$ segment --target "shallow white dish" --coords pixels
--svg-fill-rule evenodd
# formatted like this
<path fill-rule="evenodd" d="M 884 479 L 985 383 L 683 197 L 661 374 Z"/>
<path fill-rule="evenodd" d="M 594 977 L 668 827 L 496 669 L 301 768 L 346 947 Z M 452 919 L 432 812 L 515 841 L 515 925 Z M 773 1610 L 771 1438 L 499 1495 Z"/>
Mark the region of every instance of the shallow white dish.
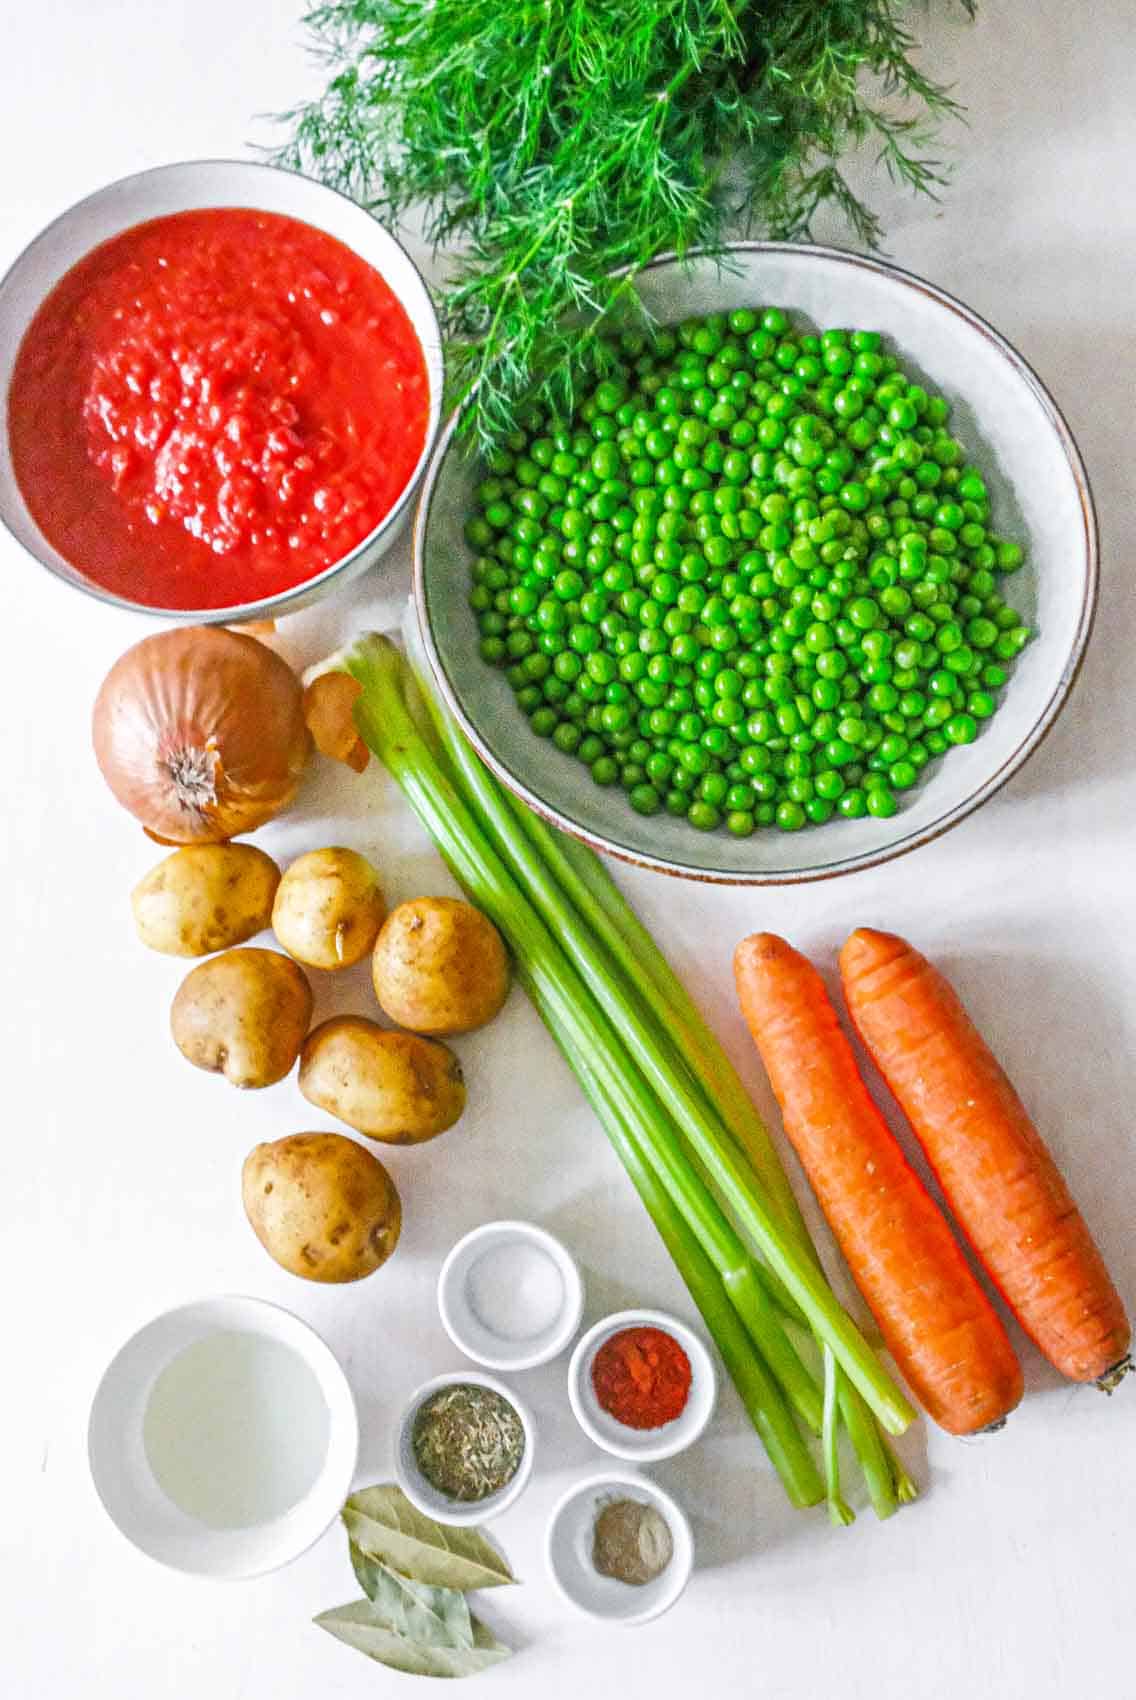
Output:
<path fill-rule="evenodd" d="M 696 1332 L 670 1314 L 655 1310 L 633 1309 L 611 1314 L 590 1328 L 577 1344 L 569 1364 L 568 1389 L 572 1409 L 583 1430 L 600 1448 L 621 1459 L 644 1463 L 666 1459 L 684 1450 L 700 1437 L 712 1415 L 717 1394 L 717 1375 L 710 1353 Z M 636 1327 L 654 1327 L 671 1335 L 684 1350 L 691 1365 L 691 1384 L 686 1404 L 678 1417 L 656 1429 L 636 1430 L 619 1422 L 601 1407 L 593 1389 L 592 1368 L 597 1352 L 612 1335 Z"/>
<path fill-rule="evenodd" d="M 619 786 L 600 788 L 582 764 L 532 732 L 503 674 L 480 660 L 476 619 L 468 605 L 468 548 L 462 536 L 480 470 L 447 426 L 427 473 L 415 527 L 415 588 L 419 623 L 434 679 L 466 733 L 498 778 L 547 820 L 605 852 L 671 874 L 726 883 L 777 884 L 819 879 L 879 864 L 936 838 L 980 807 L 1022 766 L 1052 726 L 1078 673 L 1093 622 L 1099 578 L 1097 525 L 1087 474 L 1068 425 L 1040 379 L 1010 344 L 974 311 L 933 284 L 874 258 L 808 245 L 754 242 L 731 246 L 727 265 L 697 254 L 684 263 L 664 256 L 638 274 L 635 286 L 659 322 L 745 306 L 778 304 L 821 327 L 844 325 L 880 330 L 907 370 L 952 403 L 951 429 L 963 440 L 990 488 L 995 529 L 1026 544 L 1027 562 L 1000 590 L 1038 632 L 1019 658 L 997 713 L 974 742 L 935 761 L 892 819 L 837 820 L 790 835 L 768 827 L 745 839 L 696 832 L 685 820 L 635 814 Z"/>
<path fill-rule="evenodd" d="M 279 1307 L 251 1297 L 220 1296 L 189 1303 L 158 1316 L 130 1338 L 111 1361 L 95 1394 L 88 1425 L 88 1456 L 94 1484 L 102 1504 L 121 1532 L 147 1555 L 176 1570 L 223 1579 L 248 1578 L 275 1569 L 300 1555 L 329 1528 L 350 1492 L 358 1454 L 358 1419 L 349 1383 L 330 1349 L 306 1323 Z M 214 1528 L 186 1514 L 162 1490 L 149 1463 L 143 1432 L 147 1408 L 157 1380 L 179 1354 L 216 1334 L 248 1332 L 289 1349 L 313 1375 L 328 1409 L 327 1446 L 322 1465 L 306 1494 L 290 1509 L 267 1521 L 243 1527 Z"/>
<path fill-rule="evenodd" d="M 407 1497 L 420 1511 L 442 1523 L 454 1526 L 478 1526 L 500 1514 L 517 1499 L 527 1485 L 532 1473 L 535 1441 L 535 1424 L 529 1408 L 514 1392 L 495 1377 L 473 1370 L 440 1375 L 420 1386 L 408 1402 L 399 1425 L 395 1453 L 396 1477 Z M 525 1439 L 524 1453 L 516 1473 L 500 1491 L 476 1502 L 464 1503 L 452 1500 L 442 1494 L 424 1477 L 415 1460 L 412 1442 L 414 1420 L 420 1406 L 432 1394 L 445 1387 L 471 1384 L 492 1388 L 512 1405 L 522 1423 Z"/>
<path fill-rule="evenodd" d="M 38 562 L 69 584 L 105 602 L 167 621 L 206 623 L 251 621 L 273 617 L 304 607 L 373 565 L 387 550 L 404 527 L 439 431 L 444 378 L 441 334 L 429 292 L 413 261 L 399 242 L 360 205 L 312 179 L 254 161 L 195 160 L 166 165 L 126 177 L 99 190 L 63 212 L 31 242 L 0 281 L 0 521 Z M 297 587 L 249 603 L 200 611 L 158 608 L 124 598 L 85 579 L 43 536 L 28 511 L 14 476 L 7 438 L 7 394 L 17 350 L 31 319 L 59 279 L 93 248 L 137 224 L 176 213 L 219 207 L 249 208 L 296 218 L 339 240 L 381 274 L 401 302 L 422 345 L 429 380 L 430 409 L 423 451 L 399 499 L 379 524 L 347 555 Z"/>
<path fill-rule="evenodd" d="M 440 1271 L 437 1290 L 440 1317 L 451 1340 L 467 1356 L 492 1370 L 523 1370 L 548 1362 L 566 1348 L 580 1325 L 584 1302 L 584 1286 L 578 1266 L 562 1243 L 536 1224 L 517 1220 L 504 1220 L 481 1225 L 458 1241 L 447 1256 Z M 523 1281 L 526 1272 L 519 1260 L 527 1251 L 537 1263 L 531 1278 L 543 1279 L 547 1269 L 559 1282 L 558 1304 L 541 1326 L 531 1330 L 505 1327 L 505 1317 L 495 1315 L 479 1289 L 478 1275 L 488 1261 L 503 1253 L 514 1255 L 516 1272 Z"/>
<path fill-rule="evenodd" d="M 688 1519 L 673 1499 L 654 1483 L 633 1473 L 606 1473 L 577 1484 L 560 1499 L 551 1517 L 546 1544 L 546 1556 L 552 1580 L 563 1597 L 587 1615 L 625 1626 L 642 1624 L 666 1612 L 682 1594 L 693 1569 L 694 1546 Z M 595 1519 L 606 1502 L 628 1497 L 652 1504 L 665 1519 L 671 1531 L 674 1549 L 670 1564 L 652 1582 L 634 1586 L 596 1573 L 591 1557 Z"/>

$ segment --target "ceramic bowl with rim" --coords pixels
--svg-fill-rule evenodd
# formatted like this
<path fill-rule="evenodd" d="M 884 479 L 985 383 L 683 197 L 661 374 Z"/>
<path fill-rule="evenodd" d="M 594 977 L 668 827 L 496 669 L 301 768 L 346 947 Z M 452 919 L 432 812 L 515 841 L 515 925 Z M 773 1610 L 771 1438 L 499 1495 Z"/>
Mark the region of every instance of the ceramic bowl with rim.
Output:
<path fill-rule="evenodd" d="M 693 1538 L 688 1520 L 673 1498 L 650 1480 L 634 1474 L 609 1472 L 576 1484 L 565 1493 L 553 1511 L 546 1540 L 546 1559 L 553 1582 L 566 1601 L 591 1617 L 629 1627 L 645 1623 L 667 1611 L 679 1599 L 692 1573 L 694 1556 Z M 653 1506 L 669 1525 L 674 1549 L 669 1565 L 653 1581 L 637 1586 L 598 1574 L 592 1559 L 595 1520 L 607 1503 L 620 1498 L 631 1498 Z"/>
<path fill-rule="evenodd" d="M 527 1485 L 532 1473 L 535 1443 L 535 1424 L 529 1407 L 509 1388 L 493 1376 L 478 1371 L 466 1370 L 437 1376 L 416 1389 L 406 1406 L 398 1428 L 395 1451 L 395 1470 L 399 1484 L 410 1501 L 423 1513 L 444 1524 L 466 1527 L 480 1525 L 500 1514 L 516 1501 Z M 524 1451 L 518 1468 L 508 1483 L 496 1493 L 475 1502 L 458 1502 L 442 1494 L 423 1475 L 416 1462 L 412 1441 L 414 1422 L 420 1407 L 431 1395 L 446 1387 L 471 1384 L 486 1387 L 495 1391 L 513 1407 L 520 1419 L 524 1432 Z"/>
<path fill-rule="evenodd" d="M 245 1579 L 278 1568 L 300 1555 L 330 1527 L 350 1492 L 358 1455 L 358 1422 L 352 1391 L 334 1354 L 313 1329 L 286 1310 L 260 1299 L 223 1295 L 183 1305 L 152 1319 L 124 1344 L 105 1371 L 94 1398 L 88 1423 L 88 1458 L 96 1492 L 117 1528 L 146 1555 L 178 1571 L 222 1579 Z M 325 1447 L 304 1472 L 309 1484 L 296 1502 L 272 1515 L 224 1527 L 189 1514 L 163 1489 L 152 1466 L 147 1419 L 160 1377 L 185 1353 L 221 1336 L 251 1335 L 285 1358 L 291 1387 L 298 1373 L 313 1397 L 326 1405 Z M 184 1389 L 186 1423 L 201 1421 L 192 1390 Z M 244 1389 L 249 1401 L 266 1395 L 254 1385 Z"/>
<path fill-rule="evenodd" d="M 63 212 L 31 242 L 0 281 L 0 521 L 32 557 L 63 581 L 105 602 L 167 622 L 190 623 L 231 623 L 271 619 L 311 604 L 376 563 L 402 531 L 439 433 L 444 379 L 441 333 L 429 292 L 412 259 L 396 238 L 359 204 L 313 179 L 251 160 L 193 160 L 145 170 L 100 189 Z M 14 476 L 7 436 L 7 393 L 18 348 L 27 327 L 48 293 L 66 272 L 97 245 L 142 222 L 182 212 L 224 207 L 248 208 L 294 218 L 336 238 L 379 272 L 399 299 L 422 346 L 429 381 L 430 405 L 424 446 L 410 478 L 390 511 L 348 554 L 294 588 L 238 605 L 203 610 L 165 609 L 129 600 L 87 579 L 46 540 L 29 513 Z"/>
<path fill-rule="evenodd" d="M 480 754 L 501 781 L 547 820 L 604 852 L 670 874 L 723 883 L 778 884 L 820 879 L 880 864 L 942 835 L 996 793 L 1037 748 L 1061 710 L 1082 662 L 1099 589 L 1097 525 L 1086 472 L 1068 426 L 1039 378 L 1009 343 L 976 313 L 938 287 L 879 260 L 828 248 L 761 242 L 735 244 L 724 267 L 702 255 L 683 263 L 666 256 L 644 269 L 635 284 L 651 312 L 663 323 L 743 306 L 778 304 L 819 328 L 840 325 L 879 330 L 906 370 L 951 403 L 951 423 L 991 490 L 994 527 L 1027 546 L 1025 568 L 1003 581 L 1003 592 L 1037 633 L 1019 658 L 1000 706 L 973 744 L 954 749 L 934 764 L 891 819 L 837 820 L 793 834 L 763 828 L 747 839 L 696 831 L 682 818 L 636 815 L 619 787 L 597 787 L 583 764 L 532 733 L 502 673 L 480 661 L 475 617 L 468 605 L 470 552 L 462 537 L 480 471 L 448 425 L 427 473 L 415 530 L 416 603 L 423 642 L 437 686 Z"/>
<path fill-rule="evenodd" d="M 568 1371 L 568 1393 L 573 1412 L 585 1433 L 602 1449 L 621 1459 L 643 1463 L 659 1461 L 684 1451 L 700 1437 L 709 1422 L 716 1401 L 717 1377 L 712 1357 L 700 1337 L 684 1323 L 665 1312 L 647 1309 L 630 1309 L 604 1317 L 583 1335 L 573 1352 Z M 591 1374 L 596 1355 L 609 1338 L 625 1330 L 642 1327 L 654 1327 L 670 1334 L 685 1352 L 691 1366 L 691 1383 L 687 1401 L 679 1416 L 658 1428 L 637 1430 L 618 1421 L 601 1407 L 595 1393 Z"/>
<path fill-rule="evenodd" d="M 446 1257 L 439 1274 L 437 1294 L 440 1317 L 451 1340 L 466 1355 L 489 1369 L 520 1371 L 544 1364 L 563 1352 L 579 1328 L 584 1306 L 584 1285 L 578 1265 L 561 1241 L 536 1224 L 518 1220 L 503 1220 L 480 1225 L 457 1242 Z"/>

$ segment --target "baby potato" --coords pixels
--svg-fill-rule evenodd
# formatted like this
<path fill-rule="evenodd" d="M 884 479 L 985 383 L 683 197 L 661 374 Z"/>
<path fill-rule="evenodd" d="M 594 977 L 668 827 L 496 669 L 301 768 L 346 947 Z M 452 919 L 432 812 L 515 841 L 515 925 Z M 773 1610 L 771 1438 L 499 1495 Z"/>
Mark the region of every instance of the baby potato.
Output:
<path fill-rule="evenodd" d="M 389 1143 L 420 1143 L 433 1138 L 455 1124 L 465 1107 L 466 1094 L 459 1060 L 445 1045 L 407 1033 L 386 1031 L 366 1018 L 348 1016 L 329 1019 L 312 1030 L 301 1051 L 299 1088 L 309 1101 L 371 1138 Z"/>
<path fill-rule="evenodd" d="M 198 844 L 181 848 L 156 865 L 134 888 L 131 899 L 136 928 L 141 941 L 156 952 L 189 957 L 202 956 L 240 944 L 268 926 L 280 877 L 278 865 L 262 851 L 248 844 Z"/>
<path fill-rule="evenodd" d="M 192 969 L 176 992 L 171 1012 L 171 1032 L 182 1054 L 197 1067 L 222 1074 L 231 1084 L 244 1088 L 261 1088 L 282 1079 L 294 1065 L 310 1022 L 313 997 L 304 973 L 291 959 L 277 952 L 254 947 L 225 951 Z"/>
<path fill-rule="evenodd" d="M 331 847 L 304 854 L 286 870 L 277 890 L 272 912 L 272 926 L 280 943 L 290 955 L 307 966 L 327 971 L 345 967 L 362 960 L 373 947 L 387 910 L 376 871 L 363 856 L 347 848 Z"/>
<path fill-rule="evenodd" d="M 246 1215 L 258 1239 L 274 1260 L 291 1273 L 312 1281 L 338 1284 L 358 1280 L 376 1271 L 395 1250 L 401 1227 L 401 1202 L 393 1180 L 378 1159 L 355 1141 L 333 1132 L 298 1134 L 255 1146 L 246 1159 L 242 1171 L 242 1197 Z"/>
<path fill-rule="evenodd" d="M 483 1026 L 498 1013 L 508 993 L 510 977 L 509 962 L 501 936 L 486 916 L 466 902 L 445 897 L 423 897 L 399 904 L 385 920 L 375 945 L 372 966 L 375 994 L 382 1009 L 391 1019 L 415 1032 L 436 1035 L 460 1034 Z"/>

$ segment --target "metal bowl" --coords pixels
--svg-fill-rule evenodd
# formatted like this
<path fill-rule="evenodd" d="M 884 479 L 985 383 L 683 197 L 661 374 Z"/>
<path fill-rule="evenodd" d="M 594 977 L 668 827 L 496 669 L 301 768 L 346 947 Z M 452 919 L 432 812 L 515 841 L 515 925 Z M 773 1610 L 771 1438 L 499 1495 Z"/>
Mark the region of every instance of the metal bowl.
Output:
<path fill-rule="evenodd" d="M 65 211 L 30 243 L 0 283 L 0 521 L 37 561 L 67 583 L 104 602 L 167 621 L 194 623 L 231 623 L 274 618 L 310 604 L 378 562 L 402 530 L 440 431 L 444 360 L 439 326 L 427 287 L 412 260 L 397 239 L 356 202 L 309 178 L 253 161 L 201 160 L 177 163 L 141 172 L 104 187 Z M 345 556 L 294 588 L 250 602 L 205 610 L 168 609 L 123 598 L 86 578 L 45 539 L 27 509 L 14 476 L 8 440 L 6 397 L 20 341 L 43 300 L 65 273 L 96 246 L 139 223 L 180 212 L 220 207 L 250 208 L 296 218 L 337 239 L 381 273 L 404 307 L 423 349 L 429 382 L 430 406 L 423 452 L 399 498 L 380 523 Z"/>
<path fill-rule="evenodd" d="M 480 661 L 475 618 L 468 605 L 468 551 L 462 532 L 480 470 L 449 423 L 428 469 L 415 528 L 415 592 L 422 639 L 439 688 L 481 756 L 506 785 L 546 819 L 601 851 L 673 875 L 723 883 L 780 884 L 820 879 L 884 863 L 943 834 L 990 798 L 1028 760 L 1058 716 L 1079 670 L 1091 628 L 1098 592 L 1098 535 L 1089 481 L 1070 429 L 1040 379 L 1007 341 L 971 309 L 934 285 L 882 261 L 827 248 L 775 243 L 735 244 L 724 265 L 706 256 L 659 259 L 638 278 L 636 288 L 661 323 L 754 304 L 779 304 L 821 328 L 842 324 L 881 330 L 907 370 L 951 401 L 953 427 L 990 486 L 996 528 L 1027 544 L 1027 565 L 1005 583 L 1005 592 L 1037 634 L 1017 661 L 1003 701 L 976 741 L 934 762 L 891 819 L 837 820 L 793 834 L 761 828 L 749 839 L 696 832 L 684 819 L 634 814 L 620 788 L 596 787 L 585 766 L 532 733 L 502 673 Z"/>

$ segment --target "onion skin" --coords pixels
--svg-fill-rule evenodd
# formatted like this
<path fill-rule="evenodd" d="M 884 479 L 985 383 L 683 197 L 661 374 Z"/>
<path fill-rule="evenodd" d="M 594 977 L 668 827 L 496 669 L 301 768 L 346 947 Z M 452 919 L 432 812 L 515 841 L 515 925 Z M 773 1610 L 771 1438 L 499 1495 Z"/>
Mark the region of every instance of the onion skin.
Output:
<path fill-rule="evenodd" d="M 144 639 L 120 656 L 101 686 L 93 712 L 93 742 L 98 765 L 115 798 L 160 842 L 178 845 L 222 842 L 255 829 L 285 808 L 297 792 L 311 749 L 299 679 L 282 659 L 255 638 L 217 625 L 173 629 Z"/>

